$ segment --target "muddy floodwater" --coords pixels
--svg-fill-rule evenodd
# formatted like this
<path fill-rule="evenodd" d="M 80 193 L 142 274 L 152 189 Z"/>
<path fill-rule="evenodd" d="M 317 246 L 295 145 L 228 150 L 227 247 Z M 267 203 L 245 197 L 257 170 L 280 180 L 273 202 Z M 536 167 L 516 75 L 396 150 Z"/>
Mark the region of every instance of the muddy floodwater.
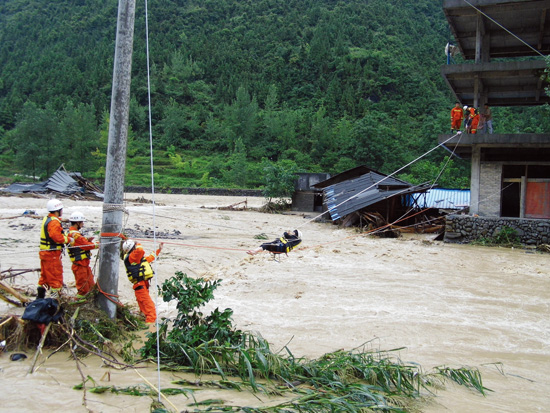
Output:
<path fill-rule="evenodd" d="M 276 351 L 287 345 L 294 355 L 315 358 L 333 350 L 361 348 L 384 350 L 405 347 L 396 354 L 402 361 L 419 363 L 426 372 L 437 366 L 478 368 L 485 384 L 491 391 L 485 397 L 449 382 L 422 410 L 428 413 L 457 412 L 550 412 L 550 255 L 529 250 L 443 244 L 423 235 L 410 235 L 397 239 L 382 239 L 357 234 L 326 223 L 309 222 L 315 214 L 266 215 L 253 211 L 236 211 L 216 209 L 242 201 L 246 198 L 173 195 L 155 195 L 156 207 L 137 200 L 143 194 L 127 194 L 125 230 L 151 229 L 154 223 L 167 242 L 156 269 L 159 284 L 179 270 L 191 275 L 223 280 L 209 308 L 233 308 L 235 327 L 260 333 Z M 0 354 L 0 412 L 68 411 L 73 412 L 149 412 L 151 398 L 87 393 L 83 407 L 83 392 L 72 388 L 82 380 L 68 353 L 58 353 L 46 360 L 52 349 L 45 350 L 36 373 L 27 374 L 34 352 L 30 349 L 26 360 L 11 362 L 7 353 Z M 1 236 L 0 268 L 39 268 L 38 249 L 40 220 L 21 215 L 29 209 L 44 216 L 46 199 L 0 197 L 0 217 L 4 228 Z M 145 384 L 158 385 L 159 377 L 154 366 L 121 371 L 104 367 L 101 361 L 90 357 L 84 360 L 83 373 L 100 385 L 125 387 Z M 266 395 L 196 389 L 193 397 L 171 396 L 165 406 L 173 411 L 192 411 L 191 402 L 209 399 L 223 399 L 227 405 L 263 406 L 274 403 Z M 303 247 L 276 262 L 267 253 L 250 256 L 245 252 L 261 243 L 253 236 L 263 233 L 273 240 L 284 231 L 297 227 L 303 231 Z M 100 229 L 102 204 L 98 202 L 64 200 L 64 217 L 77 210 L 84 213 L 90 233 Z M 133 292 L 120 263 L 119 298 L 125 303 L 135 304 Z M 34 289 L 39 275 L 35 272 L 15 278 L 13 285 Z M 75 292 L 69 257 L 64 257 L 64 277 L 70 294 Z M 158 301 L 159 317 L 175 316 L 175 304 Z M 177 387 L 169 383 L 185 375 L 161 371 L 161 387 Z M 20 314 L 21 310 L 0 302 L 1 314 Z M 263 199 L 248 197 L 249 207 L 261 206 Z M 153 243 L 144 241 L 145 250 L 153 249 Z"/>

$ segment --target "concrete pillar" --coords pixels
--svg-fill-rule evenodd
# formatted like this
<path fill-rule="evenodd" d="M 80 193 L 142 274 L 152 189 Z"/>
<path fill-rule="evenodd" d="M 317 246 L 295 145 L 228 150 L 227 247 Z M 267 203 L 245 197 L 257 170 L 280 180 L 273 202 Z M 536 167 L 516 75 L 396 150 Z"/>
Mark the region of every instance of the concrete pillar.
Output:
<path fill-rule="evenodd" d="M 470 197 L 470 214 L 479 214 L 480 178 L 480 169 L 481 157 L 480 153 L 481 151 L 479 145 L 472 145 L 471 170 Z"/>
<path fill-rule="evenodd" d="M 102 234 L 110 234 L 122 231 L 124 183 L 129 116 L 131 74 L 135 13 L 135 0 L 119 0 L 117 23 L 111 104 L 105 179 Z M 119 252 L 119 238 L 112 235 L 105 236 L 101 236 L 98 282 L 103 292 L 115 297 L 118 293 L 118 273 L 120 261 Z M 110 318 L 114 318 L 116 314 L 116 304 L 106 295 L 100 294 L 97 299 L 99 307 L 105 311 Z"/>
<path fill-rule="evenodd" d="M 482 15 L 478 12 L 477 16 L 476 25 L 476 34 L 475 57 L 475 63 L 481 63 L 482 59 L 482 45 L 484 28 L 483 24 Z"/>

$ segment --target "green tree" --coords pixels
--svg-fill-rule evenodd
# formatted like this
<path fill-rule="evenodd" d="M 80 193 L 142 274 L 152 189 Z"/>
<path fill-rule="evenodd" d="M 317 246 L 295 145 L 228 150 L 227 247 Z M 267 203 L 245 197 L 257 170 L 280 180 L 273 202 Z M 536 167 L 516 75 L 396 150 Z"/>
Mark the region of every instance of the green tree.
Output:
<path fill-rule="evenodd" d="M 288 198 L 293 194 L 299 169 L 295 162 L 288 160 L 282 160 L 275 163 L 264 160 L 264 188 L 262 192 L 265 198 L 267 198 L 270 203 L 273 198 Z"/>
<path fill-rule="evenodd" d="M 400 174 L 398 178 L 414 184 L 429 183 L 436 184 L 440 187 L 458 189 L 465 189 L 469 188 L 469 179 L 463 175 L 465 173 L 459 170 L 459 168 L 455 166 L 455 162 L 446 155 L 442 161 L 438 164 L 423 159 L 411 165 L 410 173 Z"/>
<path fill-rule="evenodd" d="M 246 149 L 241 138 L 237 138 L 234 149 L 227 163 L 228 169 L 224 175 L 225 180 L 229 183 L 237 187 L 242 188 L 246 187 L 248 172 L 248 168 L 246 158 Z"/>
<path fill-rule="evenodd" d="M 227 120 L 232 133 L 231 135 L 234 139 L 241 138 L 243 143 L 248 146 L 250 145 L 254 146 L 254 140 L 258 124 L 258 105 L 255 98 L 251 98 L 250 94 L 245 87 L 241 86 L 237 89 L 236 97 L 231 106 L 227 108 Z"/>
<path fill-rule="evenodd" d="M 42 175 L 48 176 L 56 170 L 64 161 L 63 149 L 56 140 L 59 132 L 59 123 L 55 112 L 50 105 L 42 109 L 32 102 L 27 102 L 24 106 L 18 118 L 15 128 L 9 132 L 8 138 L 14 151 L 16 164 L 23 172 L 28 173 L 35 177 Z"/>
<path fill-rule="evenodd" d="M 60 122 L 57 142 L 63 149 L 65 153 L 64 158 L 65 165 L 68 170 L 77 171 L 84 173 L 93 170 L 98 166 L 96 161 L 92 154 L 99 144 L 99 133 L 97 129 L 97 123 L 95 119 L 95 107 L 81 103 L 75 106 L 72 102 L 68 101 L 62 113 Z"/>

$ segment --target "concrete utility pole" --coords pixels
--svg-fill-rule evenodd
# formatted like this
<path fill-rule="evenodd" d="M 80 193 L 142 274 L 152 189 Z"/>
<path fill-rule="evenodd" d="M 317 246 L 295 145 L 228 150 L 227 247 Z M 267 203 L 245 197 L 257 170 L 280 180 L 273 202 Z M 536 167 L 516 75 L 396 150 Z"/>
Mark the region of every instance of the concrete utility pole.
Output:
<path fill-rule="evenodd" d="M 102 234 L 118 234 L 122 229 L 123 211 L 124 180 L 128 130 L 131 75 L 135 13 L 135 0 L 119 0 L 111 103 L 107 154 L 102 227 Z M 120 260 L 119 255 L 119 237 L 101 235 L 100 258 L 98 282 L 102 291 L 108 294 L 118 295 L 118 277 Z M 116 304 L 101 293 L 98 297 L 98 305 L 113 319 L 116 315 Z"/>

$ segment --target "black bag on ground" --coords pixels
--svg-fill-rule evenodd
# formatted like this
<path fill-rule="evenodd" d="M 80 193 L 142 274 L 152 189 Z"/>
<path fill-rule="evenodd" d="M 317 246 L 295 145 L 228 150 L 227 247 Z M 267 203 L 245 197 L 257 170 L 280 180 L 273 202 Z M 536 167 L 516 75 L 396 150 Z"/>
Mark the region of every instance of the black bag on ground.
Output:
<path fill-rule="evenodd" d="M 59 304 L 57 300 L 50 298 L 37 298 L 37 299 L 28 304 L 22 316 L 22 320 L 32 321 L 39 323 L 47 324 L 51 322 L 57 322 L 63 314 L 63 308 Z"/>

